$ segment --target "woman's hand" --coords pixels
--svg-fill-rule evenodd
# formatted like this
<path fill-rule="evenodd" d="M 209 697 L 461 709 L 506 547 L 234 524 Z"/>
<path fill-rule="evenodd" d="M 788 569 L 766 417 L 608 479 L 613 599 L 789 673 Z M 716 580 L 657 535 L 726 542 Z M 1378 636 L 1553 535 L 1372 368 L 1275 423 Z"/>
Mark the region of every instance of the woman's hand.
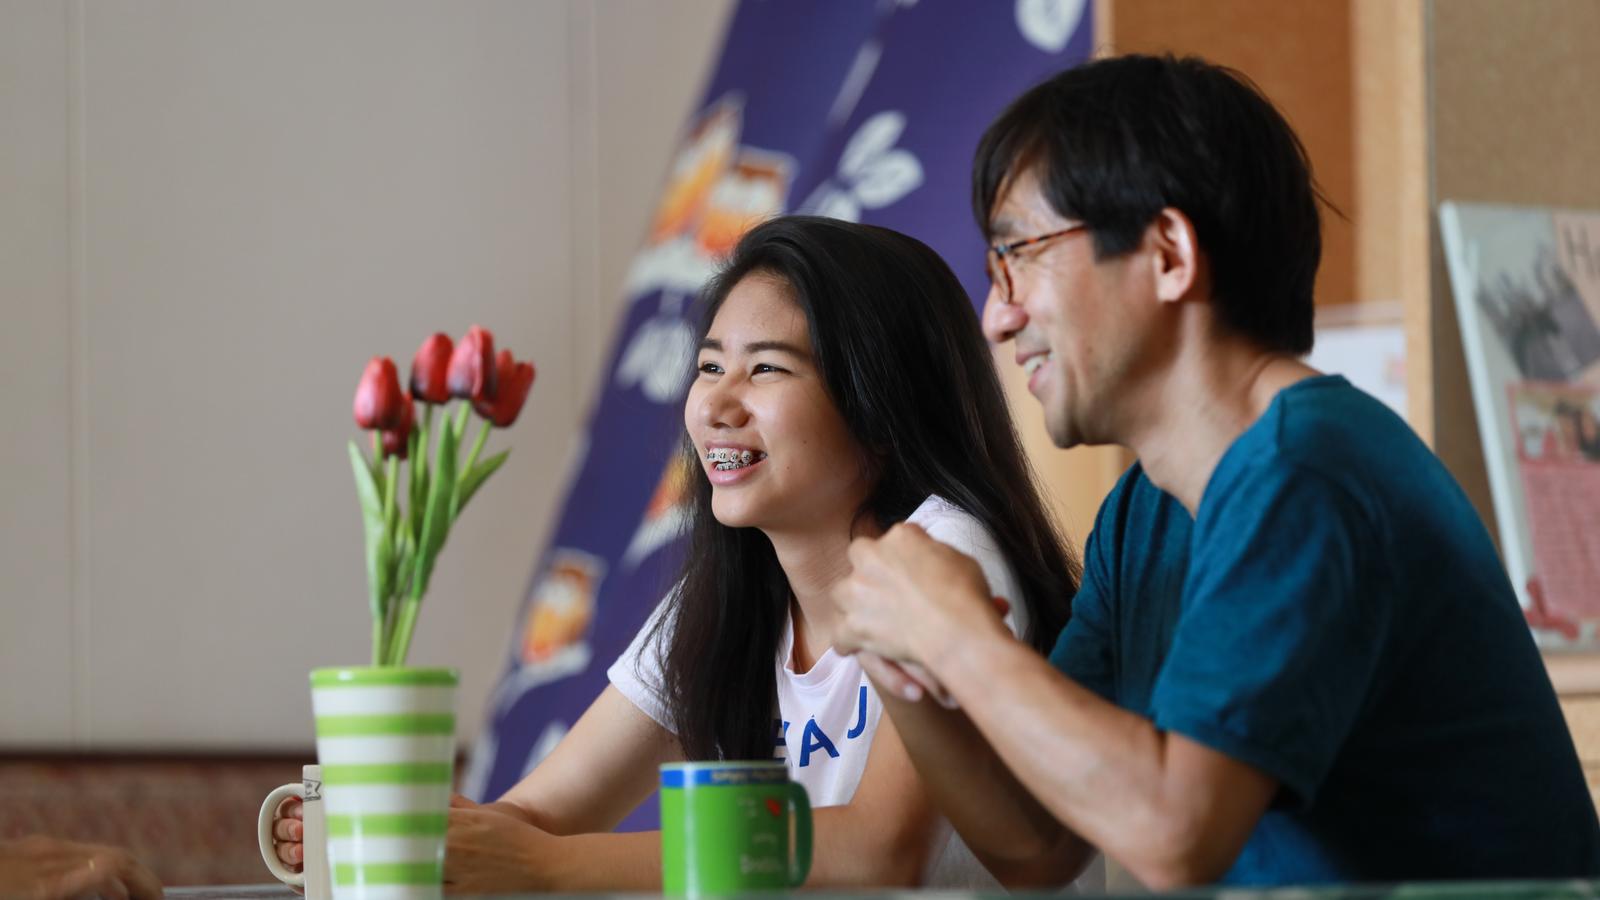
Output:
<path fill-rule="evenodd" d="M 303 801 L 297 797 L 291 797 L 282 804 L 275 813 L 272 830 L 275 851 L 279 861 L 294 871 L 300 871 L 304 859 L 303 836 Z"/>
<path fill-rule="evenodd" d="M 19 897 L 49 900 L 94 896 L 110 900 L 162 900 L 163 890 L 159 880 L 127 851 L 116 847 L 75 843 L 41 836 L 36 836 L 12 842 L 0 842 L 0 897 Z"/>
<path fill-rule="evenodd" d="M 541 891 L 547 887 L 548 862 L 559 838 L 526 822 L 454 794 L 449 817 L 444 882 L 448 892 L 471 894 L 505 894 Z"/>

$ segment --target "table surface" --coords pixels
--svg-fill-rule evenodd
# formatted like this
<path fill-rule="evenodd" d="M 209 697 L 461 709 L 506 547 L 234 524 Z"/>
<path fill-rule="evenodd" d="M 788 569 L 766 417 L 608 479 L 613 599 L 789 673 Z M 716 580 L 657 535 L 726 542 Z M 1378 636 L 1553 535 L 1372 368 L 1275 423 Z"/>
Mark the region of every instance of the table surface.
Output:
<path fill-rule="evenodd" d="M 1228 900 L 1338 900 L 1391 900 L 1525 900 L 1600 900 L 1600 881 L 1569 881 L 1565 882 L 1486 882 L 1418 883 L 1393 886 L 1367 886 L 1297 887 L 1262 889 L 1226 887 L 1164 895 L 1181 898 L 1224 898 Z M 255 884 L 182 887 L 167 888 L 165 895 L 173 900 L 304 900 L 282 884 Z M 903 900 L 911 895 L 933 898 L 974 898 L 987 895 L 959 892 L 898 890 L 819 895 L 808 892 L 808 896 L 863 897 L 879 900 Z M 995 898 L 1027 898 L 1030 894 L 987 894 Z M 587 894 L 578 896 L 591 900 L 605 895 Z M 1038 894 L 1031 896 L 1059 898 L 1061 894 Z M 555 895 L 547 895 L 520 895 L 547 898 Z"/>

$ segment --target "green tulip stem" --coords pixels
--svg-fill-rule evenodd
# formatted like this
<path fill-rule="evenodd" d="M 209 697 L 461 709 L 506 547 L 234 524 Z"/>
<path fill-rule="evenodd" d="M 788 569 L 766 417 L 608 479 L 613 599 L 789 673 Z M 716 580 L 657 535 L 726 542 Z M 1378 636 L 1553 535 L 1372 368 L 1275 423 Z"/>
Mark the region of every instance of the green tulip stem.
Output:
<path fill-rule="evenodd" d="M 397 666 L 403 665 L 407 655 L 421 601 L 421 597 L 414 584 L 412 595 L 400 603 L 400 614 L 390 641 L 389 654 L 386 665 Z"/>
<path fill-rule="evenodd" d="M 398 456 L 391 456 L 386 460 L 383 515 L 384 542 L 390 547 L 388 558 L 392 561 L 398 557 L 396 526 L 396 496 L 398 480 Z M 386 646 L 388 642 L 388 623 L 392 616 L 396 598 L 392 597 L 385 598 L 383 622 L 378 631 L 379 646 Z"/>
<path fill-rule="evenodd" d="M 383 514 L 386 540 L 393 541 L 392 527 L 394 520 L 398 474 L 398 456 L 390 456 L 386 461 Z"/>
<path fill-rule="evenodd" d="M 491 431 L 492 424 L 488 419 L 484 419 L 479 433 L 461 470 L 463 474 L 471 471 L 476 463 Z"/>
<path fill-rule="evenodd" d="M 468 402 L 464 402 L 458 411 L 454 425 L 454 433 L 458 446 L 462 436 L 464 435 L 468 416 L 471 410 L 472 403 Z"/>

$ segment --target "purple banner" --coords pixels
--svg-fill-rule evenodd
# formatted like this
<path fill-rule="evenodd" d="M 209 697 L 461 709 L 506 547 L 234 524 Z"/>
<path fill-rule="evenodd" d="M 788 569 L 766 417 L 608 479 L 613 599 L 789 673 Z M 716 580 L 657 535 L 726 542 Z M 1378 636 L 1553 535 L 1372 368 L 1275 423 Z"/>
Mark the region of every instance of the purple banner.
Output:
<path fill-rule="evenodd" d="M 606 374 L 551 542 L 537 563 L 486 725 L 464 775 L 463 792 L 477 800 L 498 797 L 544 757 L 606 686 L 606 671 L 662 597 L 675 571 L 685 486 L 670 465 L 682 435 L 682 404 L 693 363 L 691 298 L 747 227 L 776 213 L 802 211 L 883 225 L 917 236 L 945 256 L 978 303 L 986 290 L 981 238 L 970 216 L 968 184 L 972 152 L 983 129 L 1011 99 L 1037 80 L 1088 57 L 1092 33 L 1087 0 L 898 0 L 789 3 L 743 0 L 733 15 L 709 86 L 679 145 L 645 245 L 635 256 L 625 289 L 629 301 L 605 370 Z M 630 817 L 624 828 L 656 828 L 653 801 Z"/>

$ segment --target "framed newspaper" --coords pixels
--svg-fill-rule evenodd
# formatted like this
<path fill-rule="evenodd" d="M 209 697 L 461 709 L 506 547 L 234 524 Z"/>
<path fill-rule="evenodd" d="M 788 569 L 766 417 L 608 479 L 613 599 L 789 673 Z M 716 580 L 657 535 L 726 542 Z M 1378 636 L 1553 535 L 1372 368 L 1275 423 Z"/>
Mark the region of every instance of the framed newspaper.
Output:
<path fill-rule="evenodd" d="M 1600 212 L 1452 203 L 1441 205 L 1440 221 L 1503 554 L 1530 625 L 1544 646 L 1597 646 L 1600 633 Z"/>

